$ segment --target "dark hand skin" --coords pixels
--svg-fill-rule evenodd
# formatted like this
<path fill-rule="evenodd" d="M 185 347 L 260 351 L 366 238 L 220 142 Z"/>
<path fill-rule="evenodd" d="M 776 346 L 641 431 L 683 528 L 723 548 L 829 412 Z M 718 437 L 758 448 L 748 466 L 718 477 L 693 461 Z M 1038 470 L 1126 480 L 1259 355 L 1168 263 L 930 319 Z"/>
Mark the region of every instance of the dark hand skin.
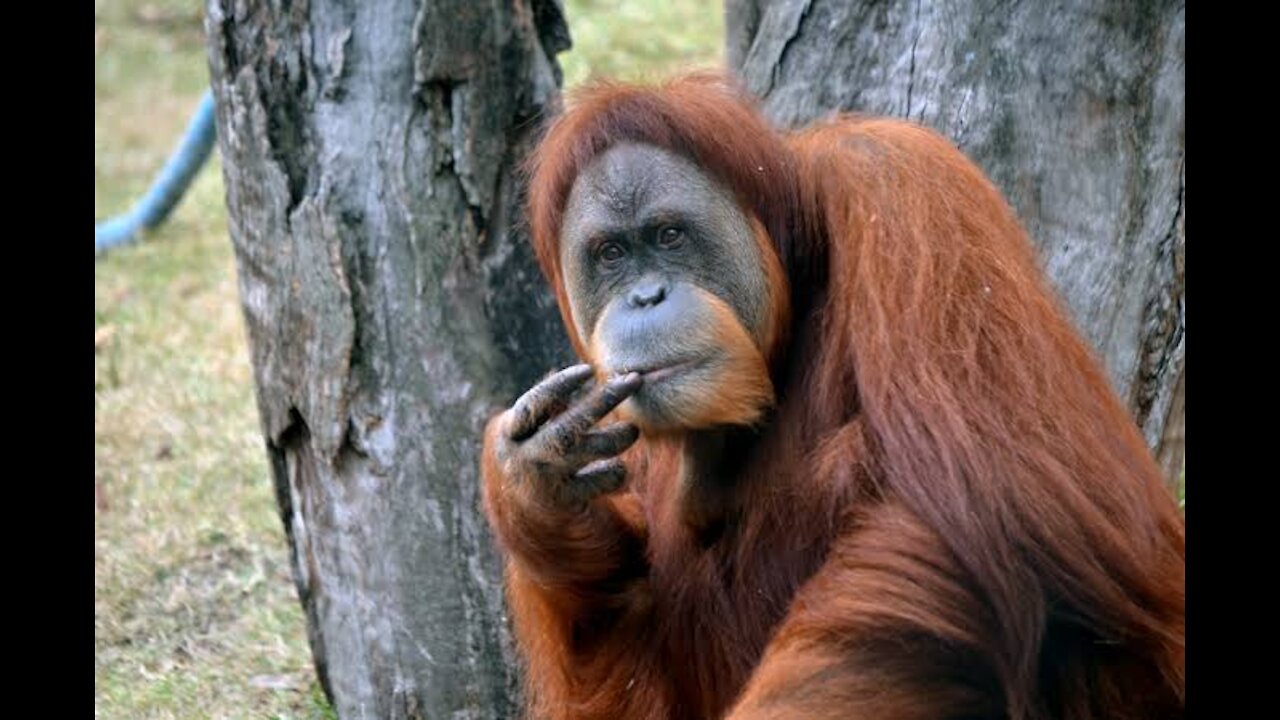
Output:
<path fill-rule="evenodd" d="M 579 364 L 557 372 L 530 389 L 508 410 L 497 418 L 491 450 L 507 482 L 527 499 L 541 505 L 568 510 L 578 509 L 594 498 L 617 491 L 626 479 L 626 468 L 617 456 L 635 443 L 639 436 L 638 427 L 625 421 L 595 428 L 601 420 L 642 386 L 641 374 L 634 372 L 600 383 L 575 401 L 572 396 L 594 375 L 590 365 Z"/>
<path fill-rule="evenodd" d="M 626 421 L 597 427 L 603 419 L 642 386 L 641 375 L 634 372 L 608 380 L 580 393 L 593 376 L 593 367 L 583 364 L 561 370 L 530 389 L 509 409 L 493 417 L 487 428 L 482 466 L 486 509 L 500 544 L 511 554 L 508 581 L 523 588 L 527 597 L 556 597 L 556 605 L 573 604 L 576 618 L 592 614 L 590 598 L 607 596 L 615 585 L 644 574 L 643 541 L 636 528 L 606 503 L 592 502 L 621 489 L 628 473 L 619 455 L 633 445 L 640 435 L 636 426 Z"/>

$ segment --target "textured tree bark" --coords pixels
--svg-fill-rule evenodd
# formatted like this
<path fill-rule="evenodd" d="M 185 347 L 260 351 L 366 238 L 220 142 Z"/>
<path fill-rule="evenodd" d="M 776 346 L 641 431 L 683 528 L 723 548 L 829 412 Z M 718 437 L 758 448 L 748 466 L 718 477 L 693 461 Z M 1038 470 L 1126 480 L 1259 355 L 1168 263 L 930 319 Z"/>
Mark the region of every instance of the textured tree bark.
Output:
<path fill-rule="evenodd" d="M 526 151 L 533 122 L 558 96 L 560 73 L 554 54 L 570 44 L 559 0 L 485 4 L 466 0 L 207 0 L 206 25 L 228 208 L 263 430 L 317 669 L 334 707 L 342 718 L 507 718 L 515 715 L 517 663 L 507 631 L 498 563 L 478 508 L 478 444 L 487 414 L 569 357 L 558 315 L 523 236 L 515 164 Z"/>
<path fill-rule="evenodd" d="M 1117 390 L 1126 398 L 1172 483 L 1182 470 L 1185 444 L 1184 365 L 1185 3 L 1169 1 L 1077 0 L 1050 3 L 998 0 L 726 0 L 727 56 L 775 122 L 792 127 L 841 109 L 909 118 L 942 132 L 972 157 L 1004 192 L 1037 242 L 1046 268 L 1081 329 L 1101 355 Z"/>

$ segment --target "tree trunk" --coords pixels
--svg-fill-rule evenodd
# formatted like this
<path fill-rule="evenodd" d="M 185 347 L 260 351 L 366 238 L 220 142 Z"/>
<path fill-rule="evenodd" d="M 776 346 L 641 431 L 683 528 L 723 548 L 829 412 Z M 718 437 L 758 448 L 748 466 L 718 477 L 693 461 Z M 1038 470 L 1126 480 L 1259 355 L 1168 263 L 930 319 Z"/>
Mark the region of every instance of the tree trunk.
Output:
<path fill-rule="evenodd" d="M 569 45 L 559 0 L 480 4 L 470 0 L 258 1 L 207 0 L 206 27 L 228 208 L 262 425 L 317 670 L 336 712 L 343 718 L 507 718 L 515 715 L 517 663 L 507 631 L 498 562 L 478 507 L 478 444 L 485 417 L 545 372 L 569 361 L 563 328 L 518 222 L 522 215 L 514 165 L 526 151 L 533 120 L 557 99 L 561 76 L 554 54 Z"/>
<path fill-rule="evenodd" d="M 726 0 L 727 56 L 776 123 L 793 127 L 840 109 L 909 118 L 942 132 L 975 160 L 1005 193 L 1037 243 L 1046 268 L 1082 331 L 1102 356 L 1115 387 L 1127 401 L 1172 483 L 1178 479 L 1184 456 L 1184 257 L 1185 3 L 1169 1 L 1081 0 L 1053 3 L 994 0 Z"/>

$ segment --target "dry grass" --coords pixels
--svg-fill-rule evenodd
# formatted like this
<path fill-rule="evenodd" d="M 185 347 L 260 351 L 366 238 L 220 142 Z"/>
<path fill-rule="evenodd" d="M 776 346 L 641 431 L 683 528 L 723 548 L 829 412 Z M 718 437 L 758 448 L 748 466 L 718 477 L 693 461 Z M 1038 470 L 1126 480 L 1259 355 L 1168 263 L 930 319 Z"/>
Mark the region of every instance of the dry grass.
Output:
<path fill-rule="evenodd" d="M 95 717 L 106 718 L 330 718 L 314 677 L 301 612 L 291 583 L 283 531 L 275 506 L 258 424 L 231 249 L 227 239 L 220 170 L 215 162 L 205 169 L 171 219 L 152 236 L 97 261 L 95 269 L 95 479 L 103 502 L 95 516 Z M 124 209 L 142 193 L 175 144 L 207 83 L 198 1 L 95 2 L 95 214 L 98 220 Z M 571 0 L 567 4 L 577 48 L 562 58 L 570 84 L 594 75 L 637 77 L 660 74 L 683 65 L 712 63 L 720 52 L 722 28 L 718 1 L 617 3 Z"/>

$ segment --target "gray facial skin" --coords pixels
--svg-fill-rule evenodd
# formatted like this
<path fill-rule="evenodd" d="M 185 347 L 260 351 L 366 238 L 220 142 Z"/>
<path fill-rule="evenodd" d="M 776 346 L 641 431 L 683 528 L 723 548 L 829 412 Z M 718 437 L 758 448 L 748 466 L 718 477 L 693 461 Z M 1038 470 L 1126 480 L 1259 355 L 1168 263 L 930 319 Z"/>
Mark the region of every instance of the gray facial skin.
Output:
<path fill-rule="evenodd" d="M 728 189 L 699 170 L 691 161 L 659 148 L 640 144 L 619 144 L 599 156 L 577 178 L 567 203 L 561 238 L 561 259 L 573 321 L 584 342 L 598 353 L 597 360 L 611 375 L 637 369 L 649 376 L 635 401 L 654 409 L 667 402 L 677 402 L 681 383 L 689 384 L 716 371 L 717 357 L 722 353 L 713 324 L 717 320 L 706 293 L 724 302 L 759 346 L 767 330 L 769 296 L 767 279 L 750 222 Z M 658 383 L 669 375 L 683 375 L 685 380 Z"/>

